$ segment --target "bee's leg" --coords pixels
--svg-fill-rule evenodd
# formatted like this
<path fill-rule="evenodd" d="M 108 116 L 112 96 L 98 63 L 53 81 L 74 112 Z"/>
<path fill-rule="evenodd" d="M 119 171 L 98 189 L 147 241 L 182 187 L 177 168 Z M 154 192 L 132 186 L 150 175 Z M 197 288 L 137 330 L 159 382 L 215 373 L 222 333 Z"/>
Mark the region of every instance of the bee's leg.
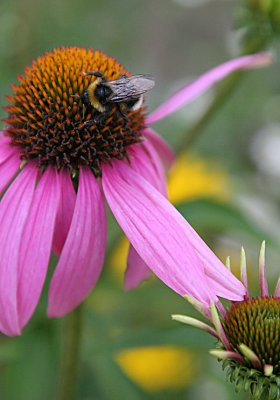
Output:
<path fill-rule="evenodd" d="M 100 124 L 101 125 L 106 117 L 108 116 L 108 111 L 105 111 L 101 113 L 95 117 L 94 116 L 94 120 L 96 124 Z"/>
<path fill-rule="evenodd" d="M 123 117 L 127 122 L 128 120 L 128 118 L 126 114 L 124 114 L 121 108 L 120 103 L 115 103 L 117 108 L 117 110 L 120 116 Z"/>
<path fill-rule="evenodd" d="M 107 104 L 105 107 L 105 111 L 96 116 L 92 119 L 88 121 L 86 121 L 83 123 L 87 126 L 93 126 L 91 125 L 95 124 L 101 125 L 103 121 L 103 120 L 107 118 L 110 112 L 110 108 Z"/>
<path fill-rule="evenodd" d="M 88 127 L 89 127 L 95 124 L 100 125 L 102 125 L 102 123 L 104 119 L 108 114 L 104 112 L 105 113 L 102 113 L 90 120 L 84 122 L 84 125 Z"/>
<path fill-rule="evenodd" d="M 86 121 L 85 120 L 84 124 L 86 127 L 90 127 L 96 123 L 94 119 Z"/>

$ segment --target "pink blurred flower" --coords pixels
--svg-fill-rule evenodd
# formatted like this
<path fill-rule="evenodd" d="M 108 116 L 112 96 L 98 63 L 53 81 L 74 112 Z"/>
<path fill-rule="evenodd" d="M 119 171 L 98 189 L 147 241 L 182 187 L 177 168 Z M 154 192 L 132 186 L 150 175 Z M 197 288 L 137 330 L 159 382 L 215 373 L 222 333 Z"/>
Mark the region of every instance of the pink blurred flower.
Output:
<path fill-rule="evenodd" d="M 271 62 L 271 54 L 265 53 L 242 57 L 225 63 L 211 70 L 170 98 L 144 120 L 143 108 L 128 114 L 127 120 L 112 112 L 104 124 L 88 127 L 82 118 L 91 119 L 91 114 L 87 109 L 85 114 L 81 102 L 74 100 L 72 94 L 82 94 L 89 85 L 89 78 L 82 75 L 82 70 L 100 70 L 107 79 L 113 79 L 127 72 L 117 61 L 99 52 L 77 48 L 57 49 L 38 58 L 19 80 L 20 84 L 12 86 L 14 94 L 8 98 L 11 105 L 5 108 L 9 115 L 6 120 L 7 126 L 0 138 L 0 192 L 5 192 L 0 203 L 0 330 L 7 335 L 18 335 L 31 317 L 38 302 L 45 279 L 52 249 L 60 256 L 49 287 L 48 317 L 62 317 L 83 301 L 95 284 L 99 276 L 104 262 L 107 231 L 104 196 L 116 219 L 131 242 L 126 280 L 126 287 L 134 287 L 145 277 L 150 269 L 164 282 L 181 295 L 191 295 L 207 306 L 219 296 L 234 300 L 242 300 L 246 289 L 223 265 L 192 228 L 166 199 L 165 177 L 163 163 L 170 166 L 175 156 L 166 143 L 148 126 L 172 113 L 198 96 L 216 82 L 235 70 L 248 69 L 266 65 Z"/>

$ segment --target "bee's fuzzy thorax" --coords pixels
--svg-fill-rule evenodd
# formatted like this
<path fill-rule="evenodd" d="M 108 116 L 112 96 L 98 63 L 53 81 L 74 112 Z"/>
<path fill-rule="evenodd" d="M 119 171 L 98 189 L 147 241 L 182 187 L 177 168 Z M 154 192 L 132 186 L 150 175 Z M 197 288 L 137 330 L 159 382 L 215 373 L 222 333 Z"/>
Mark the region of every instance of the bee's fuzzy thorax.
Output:
<path fill-rule="evenodd" d="M 90 103 L 93 107 L 94 108 L 101 113 L 105 111 L 105 108 L 96 97 L 95 95 L 95 91 L 98 85 L 102 82 L 102 78 L 96 78 L 95 81 L 90 84 L 87 90 L 88 94 L 89 101 Z"/>

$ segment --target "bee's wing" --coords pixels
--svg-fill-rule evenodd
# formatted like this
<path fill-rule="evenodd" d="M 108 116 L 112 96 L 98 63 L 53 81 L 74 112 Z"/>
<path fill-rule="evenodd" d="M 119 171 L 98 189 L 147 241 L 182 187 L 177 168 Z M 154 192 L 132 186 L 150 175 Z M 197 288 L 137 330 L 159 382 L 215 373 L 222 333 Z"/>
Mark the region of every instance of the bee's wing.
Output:
<path fill-rule="evenodd" d="M 106 82 L 106 85 L 110 87 L 113 93 L 110 96 L 110 101 L 117 102 L 124 102 L 138 97 L 154 87 L 154 80 L 152 76 L 148 75 L 136 75 L 129 77 L 123 76 L 116 80 Z"/>

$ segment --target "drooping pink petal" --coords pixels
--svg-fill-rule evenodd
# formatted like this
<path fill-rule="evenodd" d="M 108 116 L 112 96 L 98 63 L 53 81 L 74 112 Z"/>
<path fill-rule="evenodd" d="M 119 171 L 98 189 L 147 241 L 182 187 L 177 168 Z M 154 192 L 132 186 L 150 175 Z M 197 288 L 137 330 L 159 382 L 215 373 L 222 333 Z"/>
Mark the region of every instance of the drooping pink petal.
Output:
<path fill-rule="evenodd" d="M 152 163 L 154 170 L 155 170 L 158 183 L 156 187 L 164 196 L 167 196 L 167 186 L 165 170 L 161 160 L 158 153 L 151 142 L 147 141 L 144 141 L 142 145 L 145 150 L 149 156 L 150 159 Z"/>
<path fill-rule="evenodd" d="M 253 55 L 244 56 L 229 61 L 214 68 L 202 75 L 196 80 L 182 89 L 162 104 L 146 118 L 146 123 L 149 125 L 164 118 L 177 110 L 200 95 L 215 83 L 224 78 L 229 74 L 237 70 L 244 70 L 257 68 L 265 66 L 272 62 L 272 54 L 264 52 Z"/>
<path fill-rule="evenodd" d="M 147 128 L 142 131 L 143 136 L 149 141 L 150 141 L 168 168 L 170 168 L 175 160 L 175 156 L 176 157 L 175 153 L 170 147 L 165 140 L 152 129 L 151 128 Z"/>
<path fill-rule="evenodd" d="M 60 317 L 70 311 L 83 301 L 95 284 L 100 274 L 104 261 L 107 231 L 106 226 L 106 221 L 105 206 L 101 191 L 96 180 L 89 168 L 85 167 L 80 169 L 79 183 L 75 208 L 68 235 L 50 285 L 49 297 L 48 316 L 53 317 Z"/>
<path fill-rule="evenodd" d="M 208 305 L 211 299 L 218 300 L 212 293 L 205 276 L 203 266 L 189 242 L 185 237 L 184 220 L 171 204 L 143 178 L 125 163 L 116 161 L 112 167 L 106 164 L 103 168 L 103 189 L 110 207 L 115 217 L 139 255 L 155 274 L 165 283 L 181 295 L 189 294 Z"/>
<path fill-rule="evenodd" d="M 19 323 L 21 328 L 26 324 L 32 315 L 37 304 L 42 290 L 46 275 L 51 252 L 55 221 L 60 197 L 60 190 L 58 178 L 56 170 L 49 166 L 42 176 L 35 191 L 29 215 L 24 228 L 20 250 L 20 256 L 18 280 L 18 305 Z"/>
<path fill-rule="evenodd" d="M 233 301 L 239 301 L 243 299 L 246 294 L 246 290 L 244 286 L 224 265 L 206 244 L 189 224 L 185 226 L 188 237 L 190 242 L 196 250 L 199 256 L 205 267 L 205 272 L 209 281 L 209 283 L 215 294 L 218 296 L 229 299 Z"/>
<path fill-rule="evenodd" d="M 17 154 L 13 154 L 15 155 L 12 155 L 0 164 L 0 195 L 2 192 L 13 178 L 16 174 L 20 166 L 21 162 L 21 161 Z"/>
<path fill-rule="evenodd" d="M 0 331 L 8 335 L 16 335 L 20 334 L 20 328 L 18 316 L 17 289 L 18 283 L 18 272 L 20 245 L 22 239 L 25 223 L 28 217 L 33 197 L 37 172 L 36 167 L 32 164 L 26 166 L 9 188 L 0 203 L 0 300 Z"/>
<path fill-rule="evenodd" d="M 229 299 L 233 301 L 241 301 L 246 294 L 246 289 L 242 283 L 230 272 L 213 252 L 202 239 L 198 234 L 187 221 L 184 220 L 185 235 L 188 239 L 190 243 L 196 251 L 203 264 L 205 268 L 205 273 L 207 276 L 210 285 L 216 295 L 222 297 Z"/>
<path fill-rule="evenodd" d="M 167 196 L 167 189 L 165 172 L 161 161 L 157 153 L 152 144 L 146 141 L 141 143 L 141 147 L 137 146 L 138 145 L 131 146 L 130 153 L 131 153 L 130 162 L 132 168 L 136 171 L 142 176 L 159 191 L 164 195 Z"/>
<path fill-rule="evenodd" d="M 222 297 L 231 299 L 236 301 L 241 300 L 246 293 L 246 290 L 243 285 L 222 263 L 196 232 L 192 227 L 192 226 L 185 221 L 185 228 L 187 232 L 189 241 L 194 248 L 201 259 L 205 267 L 205 272 L 209 280 L 211 286 L 215 294 Z"/>
<path fill-rule="evenodd" d="M 60 187 L 61 192 L 60 197 L 60 201 L 56 220 L 55 227 L 53 243 L 53 249 L 58 256 L 61 252 L 65 242 L 70 226 L 73 216 L 76 198 L 76 194 L 73 186 L 69 171 L 63 170 L 59 173 Z"/>
<path fill-rule="evenodd" d="M 131 153 L 130 163 L 133 169 L 138 172 L 142 176 L 164 195 L 167 196 L 166 182 L 164 170 L 162 163 L 152 144 L 145 140 L 140 147 L 136 145 L 131 149 L 132 155 Z M 130 245 L 127 261 L 127 267 L 125 273 L 125 287 L 127 290 L 136 288 L 142 281 L 147 279 L 151 274 L 150 269 L 138 254 L 131 244 Z"/>
<path fill-rule="evenodd" d="M 124 286 L 126 290 L 130 290 L 136 288 L 143 281 L 150 277 L 151 273 L 150 269 L 147 265 L 138 254 L 132 245 L 130 245 L 127 261 L 127 268 L 125 274 Z"/>

